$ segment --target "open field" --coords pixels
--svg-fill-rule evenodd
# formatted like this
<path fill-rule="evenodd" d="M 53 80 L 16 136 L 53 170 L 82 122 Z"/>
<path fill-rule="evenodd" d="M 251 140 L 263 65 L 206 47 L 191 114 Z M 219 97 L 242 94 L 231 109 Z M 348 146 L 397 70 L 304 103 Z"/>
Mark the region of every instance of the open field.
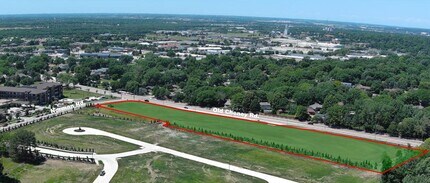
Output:
<path fill-rule="evenodd" d="M 168 35 L 170 36 L 162 35 L 152 34 L 148 34 L 147 37 L 148 39 L 153 40 L 163 40 L 167 39 L 179 41 L 187 41 L 191 40 L 195 39 L 193 40 L 198 40 L 198 38 L 196 37 L 188 37 L 177 35 Z"/>
<path fill-rule="evenodd" d="M 203 157 L 222 162 L 227 162 L 234 165 L 277 176 L 300 182 L 358 182 L 375 183 L 380 181 L 380 176 L 375 174 L 360 171 L 352 169 L 343 168 L 320 162 L 294 156 L 287 155 L 261 149 L 254 147 L 236 143 L 224 141 L 208 137 L 185 133 L 165 128 L 158 124 L 153 124 L 143 123 L 139 121 L 131 121 L 117 120 L 80 114 L 71 114 L 66 116 L 60 117 L 25 127 L 27 130 L 38 129 L 33 131 L 40 137 L 50 138 L 54 143 L 58 139 L 65 138 L 58 134 L 64 129 L 75 126 L 83 126 L 96 128 L 128 137 L 159 145 L 165 147 Z M 106 148 L 111 150 L 104 150 L 105 153 L 109 153 L 130 150 L 130 148 L 121 144 L 111 139 L 98 138 L 87 141 L 82 141 L 82 145 L 90 147 L 94 144 L 97 152 L 102 152 L 102 144 L 108 144 Z M 89 114 L 100 112 L 107 115 L 119 117 L 124 116 L 105 110 L 91 108 L 80 111 Z M 68 136 L 62 143 L 75 144 L 81 140 L 85 140 L 85 136 Z M 172 169 L 172 171 L 182 171 L 181 167 Z M 46 133 L 46 131 L 51 131 L 54 133 Z M 144 161 L 141 165 L 135 166 L 144 166 Z M 111 146 L 116 146 L 113 150 Z"/>
<path fill-rule="evenodd" d="M 64 94 L 65 98 L 74 99 L 84 99 L 88 97 L 97 97 L 102 95 L 94 93 L 93 93 L 76 89 L 71 89 L 67 90 L 64 90 L 63 92 L 63 96 Z"/>
<path fill-rule="evenodd" d="M 23 129 L 35 132 L 37 140 L 46 142 L 53 143 L 63 146 L 79 148 L 90 148 L 95 149 L 95 152 L 99 154 L 107 154 L 118 153 L 128 151 L 135 150 L 139 148 L 138 146 L 106 137 L 100 136 L 74 136 L 68 135 L 62 132 L 62 130 L 67 128 L 79 126 L 89 126 L 88 123 L 95 123 L 97 124 L 104 123 L 108 124 L 114 122 L 101 118 L 88 118 L 85 116 L 78 116 L 73 114 L 69 114 L 59 118 L 54 118 L 50 120 L 45 121 L 36 125 L 27 126 L 23 128 Z M 113 126 L 121 126 L 117 124 Z"/>
<path fill-rule="evenodd" d="M 97 177 L 99 172 L 101 171 L 102 167 L 94 164 L 87 164 L 72 162 L 67 162 L 59 160 L 48 160 L 41 165 L 37 165 L 21 164 L 13 162 L 10 158 L 1 158 L 0 161 L 4 167 L 4 171 L 9 177 L 17 179 L 22 183 L 72 183 L 76 182 L 85 183 L 90 183 Z"/>
<path fill-rule="evenodd" d="M 232 172 L 230 172 L 209 166 L 195 162 L 176 157 L 171 155 L 159 153 L 149 153 L 151 154 L 146 154 L 129 157 L 119 160 L 119 167 L 121 167 L 112 181 L 113 183 L 134 182 L 203 182 L 207 183 L 214 182 L 212 183 L 227 182 L 250 182 L 261 183 L 265 182 L 262 180 Z"/>
<path fill-rule="evenodd" d="M 354 162 L 359 162 L 370 161 L 372 165 L 376 163 L 378 164 L 377 168 L 371 168 L 375 170 L 380 170 L 383 155 L 386 154 L 391 158 L 393 162 L 398 162 L 396 155 L 398 151 L 402 151 L 403 156 L 402 159 L 408 159 L 419 154 L 421 151 L 411 151 L 404 148 L 349 138 L 342 137 L 292 128 L 288 128 L 258 123 L 254 123 L 242 120 L 221 117 L 179 110 L 138 102 L 126 102 L 111 104 L 109 106 L 121 111 L 125 111 L 158 119 L 171 122 L 180 126 L 189 128 L 193 128 L 215 132 L 221 132 L 225 134 L 232 134 L 239 137 L 254 139 L 287 146 L 317 152 L 329 154 L 335 157 L 340 157 L 344 159 L 348 159 Z"/>
<path fill-rule="evenodd" d="M 141 127 L 129 128 L 135 126 L 135 122 L 128 122 L 119 130 L 111 130 L 113 132 L 151 143 L 156 143 L 161 146 L 203 157 L 223 162 L 229 162 L 230 164 L 281 177 L 300 182 L 352 182 L 350 183 L 359 182 L 374 183 L 379 182 L 380 176 L 376 174 L 335 166 L 329 164 L 298 157 L 265 150 L 258 148 L 241 144 L 225 141 L 209 137 L 186 133 L 181 132 L 162 127 L 161 125 L 149 124 L 137 125 Z M 91 109 L 95 111 L 114 116 L 123 116 L 107 110 L 102 110 Z"/>

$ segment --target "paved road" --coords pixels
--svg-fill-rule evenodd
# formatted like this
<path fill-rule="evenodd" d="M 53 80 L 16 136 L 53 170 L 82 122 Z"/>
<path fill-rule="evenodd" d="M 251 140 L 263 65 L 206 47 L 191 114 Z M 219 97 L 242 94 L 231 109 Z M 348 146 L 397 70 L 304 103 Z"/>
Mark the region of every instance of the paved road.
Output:
<path fill-rule="evenodd" d="M 117 160 L 119 158 L 141 154 L 152 152 L 158 152 L 170 154 L 179 157 L 198 162 L 212 166 L 239 173 L 258 178 L 262 179 L 270 183 L 295 183 L 292 181 L 270 175 L 246 169 L 228 164 L 207 159 L 166 148 L 151 144 L 119 135 L 92 128 L 80 127 L 86 132 L 77 132 L 73 131 L 78 128 L 76 127 L 74 128 L 70 128 L 63 130 L 64 133 L 72 135 L 94 135 L 105 136 L 140 146 L 141 149 L 133 151 L 115 154 L 110 154 L 102 155 L 94 154 L 93 157 L 96 161 L 98 160 L 102 161 L 104 165 L 104 169 L 106 173 L 104 176 L 98 176 L 94 182 L 101 183 L 105 183 L 110 181 L 113 177 L 118 169 L 118 165 Z M 49 154 L 65 156 L 77 156 L 85 158 L 89 155 L 76 154 L 51 150 L 50 149 L 38 148 L 40 152 Z"/>
<path fill-rule="evenodd" d="M 322 124 L 311 125 L 296 120 L 263 115 L 259 115 L 258 120 L 274 124 L 280 124 L 296 126 L 298 127 L 323 131 L 339 134 L 346 135 L 363 138 L 398 144 L 407 146 L 409 144 L 416 147 L 422 144 L 424 142 L 420 140 L 410 139 L 406 139 L 395 137 L 391 137 L 387 135 L 374 134 L 346 129 L 334 129 Z M 181 103 L 177 103 L 170 101 L 161 100 L 157 100 L 151 96 L 145 96 L 115 93 L 110 91 L 91 87 L 80 85 L 76 85 L 81 88 L 81 90 L 107 95 L 113 96 L 119 98 L 123 100 L 150 100 L 150 102 L 160 104 L 167 105 L 173 107 L 183 109 L 186 105 L 189 110 L 221 115 L 230 116 L 230 115 L 215 113 L 211 109 L 198 107 L 199 106 L 187 106 L 187 104 Z M 256 120 L 258 119 L 252 118 L 245 118 L 251 120 Z"/>
<path fill-rule="evenodd" d="M 117 159 L 119 158 L 137 155 L 152 152 L 152 150 L 142 148 L 142 149 L 137 150 L 123 153 L 113 154 L 100 155 L 96 154 L 95 153 L 91 155 L 85 154 L 76 153 L 59 151 L 40 147 L 36 147 L 35 149 L 42 153 L 60 156 L 66 157 L 95 158 L 97 165 L 101 160 L 104 166 L 103 170 L 107 173 L 103 176 L 98 176 L 94 182 L 95 183 L 106 183 L 110 181 L 114 176 L 118 169 L 118 164 Z"/>

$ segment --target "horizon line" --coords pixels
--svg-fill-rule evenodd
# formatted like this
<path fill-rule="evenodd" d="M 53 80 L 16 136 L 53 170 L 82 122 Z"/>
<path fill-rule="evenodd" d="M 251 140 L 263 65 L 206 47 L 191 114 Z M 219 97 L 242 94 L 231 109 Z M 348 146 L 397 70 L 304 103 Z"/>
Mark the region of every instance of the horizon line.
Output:
<path fill-rule="evenodd" d="M 315 21 L 322 22 L 343 23 L 358 24 L 374 26 L 380 26 L 398 28 L 415 29 L 419 29 L 426 30 L 430 31 L 430 28 L 418 27 L 413 27 L 394 25 L 369 23 L 359 22 L 346 21 L 330 20 L 315 19 L 297 18 L 278 17 L 264 16 L 255 16 L 233 15 L 226 15 L 204 14 L 194 14 L 182 13 L 178 14 L 160 13 L 126 13 L 122 12 L 118 13 L 105 13 L 107 12 L 101 13 L 102 12 L 96 13 L 89 13 L 85 12 L 87 13 L 21 13 L 1 14 L 0 12 L 0 16 L 21 16 L 44 15 L 166 15 L 173 16 L 177 15 L 182 16 L 203 16 L 226 17 L 235 17 L 252 18 L 273 19 L 292 20 Z"/>

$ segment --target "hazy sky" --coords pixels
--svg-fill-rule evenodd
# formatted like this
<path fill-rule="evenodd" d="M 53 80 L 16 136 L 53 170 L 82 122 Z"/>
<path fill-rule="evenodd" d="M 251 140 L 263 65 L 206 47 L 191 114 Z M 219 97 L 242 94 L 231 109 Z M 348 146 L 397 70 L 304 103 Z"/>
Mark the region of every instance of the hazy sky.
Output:
<path fill-rule="evenodd" d="M 214 15 L 229 15 L 250 16 L 269 17 L 292 18 L 343 21 L 412 27 L 430 28 L 430 0 L 0 0 L 0 14 L 22 14 L 77 13 L 145 13 L 168 14 L 191 14 Z"/>

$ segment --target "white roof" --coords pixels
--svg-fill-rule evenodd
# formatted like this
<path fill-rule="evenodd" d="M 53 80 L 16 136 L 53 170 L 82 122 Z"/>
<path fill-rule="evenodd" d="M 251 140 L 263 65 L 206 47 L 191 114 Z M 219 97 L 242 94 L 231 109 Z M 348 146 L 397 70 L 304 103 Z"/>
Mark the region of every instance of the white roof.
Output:
<path fill-rule="evenodd" d="M 220 47 L 198 47 L 198 50 L 222 50 L 222 48 Z"/>

